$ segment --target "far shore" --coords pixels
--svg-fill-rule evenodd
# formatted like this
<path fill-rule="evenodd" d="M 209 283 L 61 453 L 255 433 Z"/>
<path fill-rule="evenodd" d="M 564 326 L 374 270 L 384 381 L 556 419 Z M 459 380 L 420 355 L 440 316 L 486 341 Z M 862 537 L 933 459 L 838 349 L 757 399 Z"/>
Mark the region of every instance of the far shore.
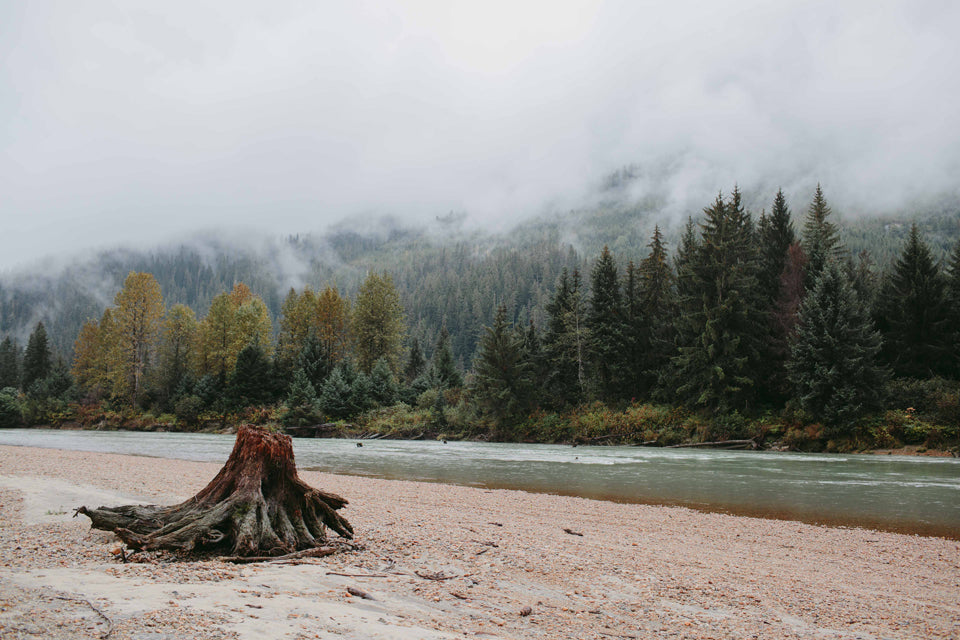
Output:
<path fill-rule="evenodd" d="M 169 504 L 191 497 L 217 473 L 219 464 L 0 445 L 0 637 L 112 638 L 166 637 L 181 638 L 569 638 L 872 638 L 954 638 L 960 625 L 960 542 L 945 539 L 699 512 L 684 508 L 615 503 L 560 496 L 305 472 L 300 475 L 313 486 L 341 494 L 351 502 L 343 512 L 355 528 L 360 549 L 295 565 L 232 565 L 216 560 L 171 561 L 170 556 L 139 554 L 123 564 L 114 534 L 89 530 L 86 518 L 70 518 L 75 507 L 147 502 Z"/>

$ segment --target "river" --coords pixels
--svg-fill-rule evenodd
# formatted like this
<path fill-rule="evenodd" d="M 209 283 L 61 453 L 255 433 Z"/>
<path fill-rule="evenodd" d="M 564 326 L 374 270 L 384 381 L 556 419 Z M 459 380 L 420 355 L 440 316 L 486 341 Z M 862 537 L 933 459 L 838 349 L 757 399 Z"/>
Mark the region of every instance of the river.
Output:
<path fill-rule="evenodd" d="M 449 483 L 489 488 L 517 489 L 623 502 L 680 505 L 698 509 L 795 520 L 839 526 L 858 526 L 960 539 L 960 460 L 952 458 L 832 454 L 815 454 L 618 447 L 423 441 L 367 440 L 358 448 L 354 440 L 293 438 L 294 450 L 299 469 L 385 478 Z M 223 463 L 235 442 L 233 435 L 27 429 L 0 429 L 0 444 L 127 454 Z"/>

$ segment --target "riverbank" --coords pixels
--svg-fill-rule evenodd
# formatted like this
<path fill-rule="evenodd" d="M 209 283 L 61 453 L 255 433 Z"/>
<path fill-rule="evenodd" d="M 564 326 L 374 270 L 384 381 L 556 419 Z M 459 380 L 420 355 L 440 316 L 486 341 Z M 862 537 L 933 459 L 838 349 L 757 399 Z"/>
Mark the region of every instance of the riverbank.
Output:
<path fill-rule="evenodd" d="M 296 565 L 235 566 L 217 562 L 122 564 L 110 552 L 118 546 L 113 535 L 89 530 L 85 518 L 70 519 L 73 507 L 120 504 L 137 499 L 168 504 L 192 495 L 216 474 L 219 464 L 4 446 L 0 448 L 0 629 L 2 637 L 112 638 L 178 637 L 235 638 L 442 638 L 465 637 L 526 638 L 648 638 L 670 636 L 689 638 L 803 638 L 827 635 L 839 638 L 954 638 L 960 621 L 960 543 L 941 539 L 704 513 L 681 508 L 620 504 L 556 496 L 303 472 L 309 484 L 339 493 L 351 501 L 345 511 L 364 549 Z M 367 592 L 373 601 L 348 594 L 347 587 Z"/>

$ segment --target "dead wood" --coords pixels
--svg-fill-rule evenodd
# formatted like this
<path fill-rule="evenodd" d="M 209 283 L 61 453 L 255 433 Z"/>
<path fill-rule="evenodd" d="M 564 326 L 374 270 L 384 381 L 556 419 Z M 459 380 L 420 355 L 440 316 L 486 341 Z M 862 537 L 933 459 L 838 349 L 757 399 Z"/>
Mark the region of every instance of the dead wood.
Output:
<path fill-rule="evenodd" d="M 569 528 L 563 528 L 563 531 L 568 534 L 575 536 L 583 537 L 584 534 L 580 532 L 575 531 Z"/>
<path fill-rule="evenodd" d="M 360 589 L 353 587 L 347 587 L 347 592 L 352 595 L 365 599 L 375 601 L 376 599 L 368 593 Z"/>
<path fill-rule="evenodd" d="M 130 548 L 137 550 L 158 550 L 224 552 L 233 557 L 292 558 L 292 554 L 305 551 L 326 555 L 318 550 L 326 540 L 328 527 L 344 538 L 352 538 L 353 528 L 337 511 L 349 503 L 343 497 L 312 488 L 298 477 L 290 437 L 258 427 L 245 425 L 240 427 L 232 453 L 216 477 L 200 492 L 185 502 L 173 506 L 135 505 L 89 509 L 84 505 L 76 509 L 74 515 L 83 514 L 90 518 L 92 528 L 115 532 Z"/>
<path fill-rule="evenodd" d="M 415 571 L 414 574 L 421 578 L 434 581 L 442 581 L 454 579 L 460 577 L 456 575 L 447 576 L 444 572 L 425 572 Z"/>
<path fill-rule="evenodd" d="M 754 439 L 740 439 L 736 440 L 731 440 L 707 442 L 670 445 L 664 448 L 694 448 L 699 447 L 732 448 L 750 448 L 755 449 L 759 446 Z"/>

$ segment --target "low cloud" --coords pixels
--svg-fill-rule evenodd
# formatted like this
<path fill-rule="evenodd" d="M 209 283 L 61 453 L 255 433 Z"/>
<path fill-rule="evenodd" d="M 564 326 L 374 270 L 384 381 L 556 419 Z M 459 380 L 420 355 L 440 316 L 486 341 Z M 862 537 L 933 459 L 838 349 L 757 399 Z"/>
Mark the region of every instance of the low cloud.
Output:
<path fill-rule="evenodd" d="M 608 172 L 633 163 L 645 169 L 629 195 L 663 194 L 665 215 L 677 218 L 699 211 L 717 191 L 735 183 L 765 202 L 782 185 L 795 210 L 802 208 L 819 181 L 836 207 L 851 215 L 892 211 L 933 195 L 957 195 L 960 158 L 960 47 L 952 26 L 960 23 L 960 5 L 949 2 L 817 2 L 656 3 L 652 2 L 326 3 L 241 1 L 212 8 L 190 3 L 6 3 L 0 10 L 0 219 L 0 268 L 9 268 L 53 252 L 77 253 L 98 246 L 149 245 L 182 237 L 199 229 L 240 229 L 249 234 L 310 232 L 355 216 L 390 216 L 416 224 L 454 211 L 467 213 L 471 224 L 502 230 L 522 218 L 584 204 Z"/>

